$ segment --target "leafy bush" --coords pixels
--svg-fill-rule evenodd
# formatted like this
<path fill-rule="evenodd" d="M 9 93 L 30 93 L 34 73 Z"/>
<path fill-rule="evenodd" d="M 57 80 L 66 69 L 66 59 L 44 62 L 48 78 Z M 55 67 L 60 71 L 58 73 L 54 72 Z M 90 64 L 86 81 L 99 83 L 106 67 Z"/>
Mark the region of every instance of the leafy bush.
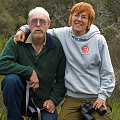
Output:
<path fill-rule="evenodd" d="M 0 35 L 0 53 L 1 53 L 5 45 L 8 40 L 7 37 L 6 39 L 4 35 Z"/>
<path fill-rule="evenodd" d="M 0 120 L 6 120 L 6 118 L 1 112 L 0 115 Z"/>

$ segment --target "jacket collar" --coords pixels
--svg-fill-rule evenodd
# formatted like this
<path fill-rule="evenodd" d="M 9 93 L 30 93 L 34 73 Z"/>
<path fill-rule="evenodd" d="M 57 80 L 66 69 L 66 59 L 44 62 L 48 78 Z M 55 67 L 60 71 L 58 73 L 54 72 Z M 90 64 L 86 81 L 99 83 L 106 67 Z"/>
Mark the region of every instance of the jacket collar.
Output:
<path fill-rule="evenodd" d="M 55 44 L 53 40 L 52 41 L 52 36 L 48 33 L 46 33 L 46 45 L 45 45 L 47 49 L 48 50 L 53 48 L 54 46 L 55 48 Z M 30 33 L 30 32 L 26 34 L 25 35 L 25 42 L 24 40 L 23 45 L 27 47 L 28 46 L 32 44 L 30 43 L 25 43 Z"/>

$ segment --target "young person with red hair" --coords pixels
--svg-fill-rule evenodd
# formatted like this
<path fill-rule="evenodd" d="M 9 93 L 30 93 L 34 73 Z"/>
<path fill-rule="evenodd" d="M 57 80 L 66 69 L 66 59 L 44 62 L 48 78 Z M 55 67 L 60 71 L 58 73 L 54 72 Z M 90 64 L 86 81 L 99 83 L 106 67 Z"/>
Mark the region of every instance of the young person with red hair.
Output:
<path fill-rule="evenodd" d="M 49 32 L 52 36 L 57 37 L 60 41 L 63 47 L 65 53 L 66 59 L 65 81 L 65 85 L 67 89 L 65 100 L 59 115 L 58 116 L 58 120 L 78 120 L 81 118 L 81 114 L 79 109 L 81 104 L 85 104 L 86 99 L 87 100 L 94 101 L 93 109 L 94 107 L 95 111 L 90 114 L 97 120 L 112 120 L 112 118 L 111 109 L 109 104 L 108 99 L 111 95 L 114 89 L 115 85 L 115 79 L 114 72 L 111 61 L 110 57 L 107 43 L 104 37 L 96 26 L 92 24 L 95 17 L 95 13 L 93 8 L 90 4 L 83 2 L 81 2 L 74 5 L 71 10 L 69 20 L 70 27 L 66 27 L 49 29 L 47 32 Z M 24 41 L 25 33 L 29 32 L 29 26 L 28 28 L 26 25 L 21 27 L 19 31 L 17 33 L 14 39 L 14 42 L 20 41 Z M 105 115 L 104 116 L 100 116 L 96 111 L 97 108 L 98 110 L 101 106 L 105 106 L 104 107 L 107 111 Z"/>

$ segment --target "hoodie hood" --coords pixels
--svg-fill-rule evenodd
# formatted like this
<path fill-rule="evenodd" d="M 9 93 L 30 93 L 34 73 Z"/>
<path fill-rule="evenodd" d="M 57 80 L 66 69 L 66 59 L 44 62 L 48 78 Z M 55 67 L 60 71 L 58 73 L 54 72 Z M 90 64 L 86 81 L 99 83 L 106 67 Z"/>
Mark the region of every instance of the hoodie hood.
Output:
<path fill-rule="evenodd" d="M 100 34 L 100 32 L 97 26 L 96 26 L 92 24 L 89 31 L 85 34 L 81 36 L 77 36 L 73 33 L 72 28 L 71 26 L 71 36 L 76 39 L 87 40 L 94 36 L 94 35 L 99 34 Z"/>

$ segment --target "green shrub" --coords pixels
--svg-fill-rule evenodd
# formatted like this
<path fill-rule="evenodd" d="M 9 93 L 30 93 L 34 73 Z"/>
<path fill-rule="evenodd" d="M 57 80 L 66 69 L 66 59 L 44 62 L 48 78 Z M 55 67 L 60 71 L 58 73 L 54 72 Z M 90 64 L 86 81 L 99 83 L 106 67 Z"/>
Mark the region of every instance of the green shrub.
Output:
<path fill-rule="evenodd" d="M 7 41 L 8 41 L 7 37 L 6 39 L 4 35 L 0 35 L 0 54 L 2 52 L 3 48 L 4 48 Z"/>
<path fill-rule="evenodd" d="M 0 115 L 0 120 L 6 120 L 6 118 L 1 112 Z"/>

